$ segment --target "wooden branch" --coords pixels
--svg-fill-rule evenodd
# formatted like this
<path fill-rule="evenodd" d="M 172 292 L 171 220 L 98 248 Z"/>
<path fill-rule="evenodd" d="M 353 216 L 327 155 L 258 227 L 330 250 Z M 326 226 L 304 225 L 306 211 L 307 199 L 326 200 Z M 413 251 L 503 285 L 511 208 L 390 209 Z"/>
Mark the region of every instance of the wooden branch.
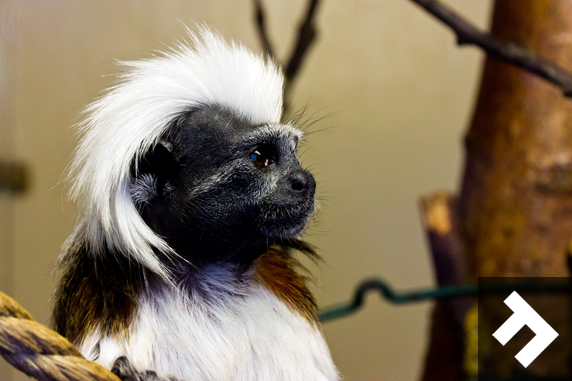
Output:
<path fill-rule="evenodd" d="M 285 69 L 284 100 L 283 115 L 283 119 L 287 116 L 290 109 L 290 97 L 293 84 L 306 57 L 306 54 L 314 42 L 317 36 L 317 30 L 314 22 L 317 8 L 319 4 L 320 0 L 309 0 L 308 6 L 305 18 L 299 28 L 298 34 L 298 38 L 287 65 Z"/>
<path fill-rule="evenodd" d="M 446 192 L 440 192 L 422 197 L 420 201 L 422 220 L 428 239 L 434 265 L 437 282 L 439 286 L 448 286 L 458 284 L 464 284 L 467 280 L 467 267 L 462 243 L 458 229 L 456 216 L 457 210 L 457 198 Z"/>
<path fill-rule="evenodd" d="M 421 198 L 420 203 L 423 226 L 426 233 L 433 261 L 438 286 L 449 286 L 467 283 L 467 265 L 463 246 L 458 227 L 457 208 L 457 197 L 446 192 L 439 192 Z M 467 298 L 461 298 L 452 300 L 438 301 L 434 308 L 431 321 L 430 340 L 421 381 L 452 381 L 462 379 L 464 375 L 464 322 L 466 313 L 471 305 L 471 300 Z"/>
<path fill-rule="evenodd" d="M 306 58 L 306 54 L 315 41 L 317 34 L 317 30 L 315 24 L 315 19 L 320 0 L 308 0 L 308 4 L 305 16 L 300 25 L 298 31 L 298 36 L 293 49 L 286 64 L 282 63 L 281 65 L 283 69 L 285 78 L 283 94 L 283 120 L 287 118 L 287 115 L 290 108 L 290 96 L 292 85 L 298 74 L 300 69 Z M 266 55 L 272 59 L 279 62 L 276 56 L 266 28 L 266 20 L 265 11 L 261 0 L 254 0 L 255 12 L 255 19 L 258 33 L 261 44 Z"/>
<path fill-rule="evenodd" d="M 432 311 L 429 335 L 429 342 L 427 350 L 423 369 L 421 377 L 421 381 L 456 381 L 465 379 L 465 373 L 463 367 L 463 351 L 464 345 L 463 330 L 454 319 L 448 306 L 444 301 L 438 301 Z"/>
<path fill-rule="evenodd" d="M 305 56 L 308 50 L 315 41 L 317 34 L 317 30 L 315 26 L 315 18 L 317 7 L 319 6 L 320 0 L 309 0 L 308 6 L 305 17 L 298 30 L 298 38 L 285 69 L 285 76 L 286 80 L 285 87 L 285 95 L 289 94 L 289 89 L 301 66 L 305 59 Z"/>
<path fill-rule="evenodd" d="M 572 97 L 572 73 L 526 49 L 522 48 L 511 42 L 507 42 L 499 40 L 488 34 L 481 32 L 473 25 L 450 8 L 436 0 L 411 0 L 452 29 L 456 33 L 458 45 L 466 45 L 470 44 L 478 46 L 485 50 L 488 54 L 536 75 L 561 88 L 566 97 Z"/>
<path fill-rule="evenodd" d="M 254 0 L 255 10 L 255 19 L 257 27 L 258 33 L 259 38 L 265 54 L 272 59 L 275 59 L 275 54 L 267 32 L 266 25 L 266 20 L 265 11 L 261 0 Z"/>

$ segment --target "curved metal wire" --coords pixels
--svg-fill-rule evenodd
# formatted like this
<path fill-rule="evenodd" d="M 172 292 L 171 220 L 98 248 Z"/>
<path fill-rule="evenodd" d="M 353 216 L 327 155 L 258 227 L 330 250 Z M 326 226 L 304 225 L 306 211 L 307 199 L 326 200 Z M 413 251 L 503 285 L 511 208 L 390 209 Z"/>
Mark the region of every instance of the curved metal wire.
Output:
<path fill-rule="evenodd" d="M 528 283 L 519 282 L 483 285 L 470 284 L 441 287 L 433 289 L 424 289 L 408 291 L 396 291 L 386 282 L 381 279 L 371 279 L 361 282 L 357 287 L 354 293 L 353 299 L 349 302 L 339 304 L 327 307 L 321 310 L 318 315 L 319 321 L 324 322 L 349 315 L 355 312 L 361 308 L 364 302 L 364 298 L 366 294 L 372 291 L 376 291 L 380 293 L 384 299 L 396 304 L 400 304 L 428 300 L 443 299 L 461 297 L 472 297 L 482 294 L 505 294 L 514 291 L 526 293 L 568 293 L 572 290 L 570 284 L 557 283 L 533 282 L 528 278 Z"/>

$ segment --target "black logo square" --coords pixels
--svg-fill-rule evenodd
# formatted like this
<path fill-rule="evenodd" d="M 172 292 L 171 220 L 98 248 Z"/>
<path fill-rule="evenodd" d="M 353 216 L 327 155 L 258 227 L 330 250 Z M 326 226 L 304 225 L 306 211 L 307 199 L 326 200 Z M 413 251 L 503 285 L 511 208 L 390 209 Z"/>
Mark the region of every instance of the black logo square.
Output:
<path fill-rule="evenodd" d="M 478 380 L 520 379 L 555 380 L 570 380 L 572 372 L 572 287 L 571 278 L 478 278 Z"/>

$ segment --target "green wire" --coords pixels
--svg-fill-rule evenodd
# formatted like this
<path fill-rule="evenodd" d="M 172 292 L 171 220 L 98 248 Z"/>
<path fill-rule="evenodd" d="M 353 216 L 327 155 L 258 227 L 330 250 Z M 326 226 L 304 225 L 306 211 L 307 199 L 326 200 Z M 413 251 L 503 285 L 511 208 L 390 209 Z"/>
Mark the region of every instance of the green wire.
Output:
<path fill-rule="evenodd" d="M 371 279 L 361 282 L 357 287 L 352 301 L 328 307 L 319 312 L 318 317 L 320 321 L 324 322 L 352 314 L 362 307 L 365 295 L 372 291 L 377 291 L 387 300 L 393 303 L 400 304 L 430 300 L 460 297 L 474 297 L 480 295 L 505 294 L 515 291 L 523 293 L 572 293 L 570 284 L 557 283 L 533 282 L 529 279 L 527 283 L 508 283 L 479 285 L 473 284 L 440 287 L 435 289 L 424 289 L 402 292 L 395 291 L 387 283 L 380 279 Z M 483 381 L 523 381 L 527 380 L 560 381 L 569 380 L 571 377 L 552 377 L 516 376 L 508 379 L 478 378 Z M 476 378 L 469 381 L 476 381 Z"/>
<path fill-rule="evenodd" d="M 352 301 L 331 306 L 325 308 L 318 313 L 318 317 L 321 322 L 325 322 L 334 319 L 346 316 L 355 312 L 362 307 L 365 295 L 372 291 L 377 291 L 387 300 L 393 303 L 400 304 L 429 300 L 442 299 L 461 297 L 472 297 L 482 294 L 505 294 L 515 291 L 525 293 L 568 293 L 572 291 L 570 284 L 557 283 L 533 282 L 528 277 L 528 283 L 509 283 L 481 285 L 471 284 L 440 287 L 435 289 L 424 289 L 402 292 L 396 291 L 387 283 L 380 279 L 372 279 L 361 282 L 356 289 Z"/>

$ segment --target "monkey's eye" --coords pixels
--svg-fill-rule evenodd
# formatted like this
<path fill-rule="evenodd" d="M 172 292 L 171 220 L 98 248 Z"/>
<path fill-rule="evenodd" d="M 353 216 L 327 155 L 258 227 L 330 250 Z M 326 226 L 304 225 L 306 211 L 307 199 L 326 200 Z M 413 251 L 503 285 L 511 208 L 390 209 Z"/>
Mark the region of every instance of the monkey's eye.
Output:
<path fill-rule="evenodd" d="M 274 163 L 274 160 L 271 154 L 264 149 L 260 148 L 251 153 L 250 157 L 253 162 L 257 167 L 262 168 L 269 166 L 269 165 Z"/>

